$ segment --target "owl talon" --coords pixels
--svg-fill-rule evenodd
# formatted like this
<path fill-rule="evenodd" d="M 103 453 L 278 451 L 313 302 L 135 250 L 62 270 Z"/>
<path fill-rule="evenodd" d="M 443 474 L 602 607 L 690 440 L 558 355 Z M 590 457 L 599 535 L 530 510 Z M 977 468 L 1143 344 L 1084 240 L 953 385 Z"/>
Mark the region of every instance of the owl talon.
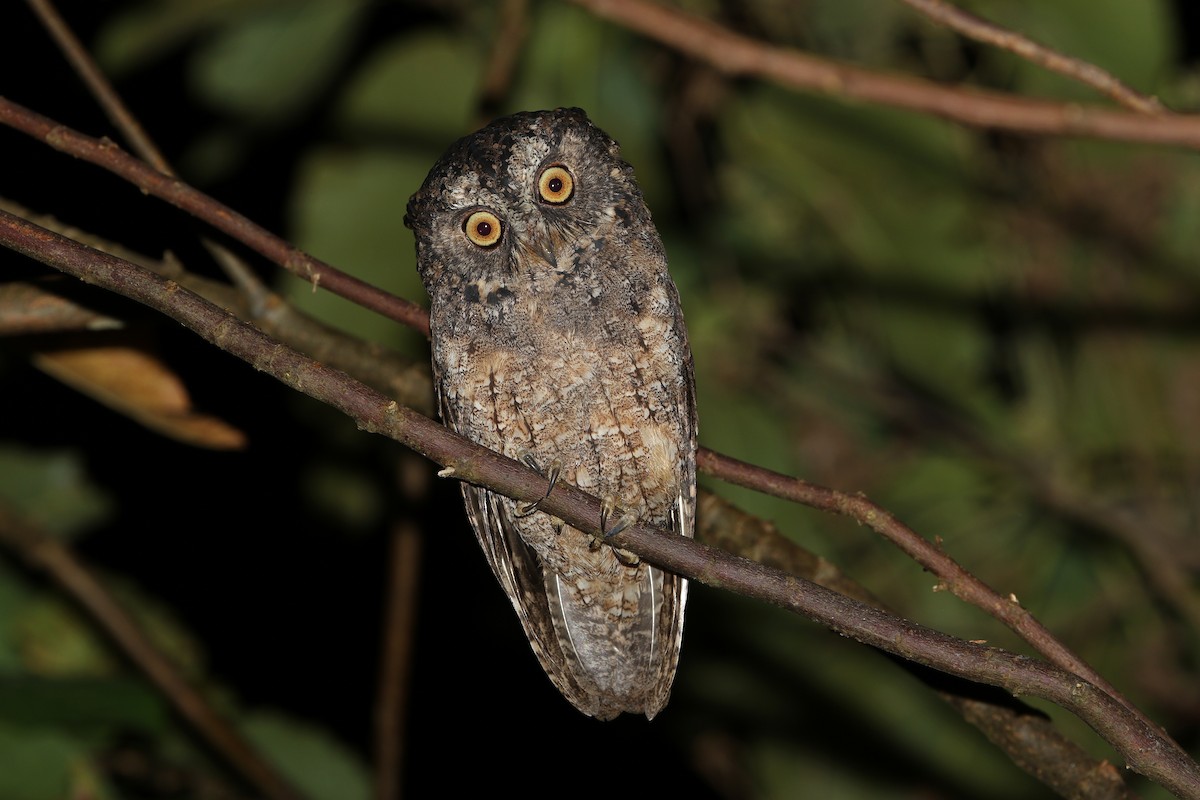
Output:
<path fill-rule="evenodd" d="M 601 509 L 600 526 L 601 534 L 604 539 L 611 538 L 624 530 L 637 521 L 636 516 L 628 513 L 622 513 L 613 526 L 609 529 L 608 524 L 610 519 L 618 510 L 612 498 L 605 498 Z"/>
<path fill-rule="evenodd" d="M 551 465 L 547 476 L 549 483 L 543 496 L 533 503 L 518 503 L 515 513 L 517 517 L 525 517 L 536 511 L 542 502 L 549 497 L 558 481 L 561 473 L 561 463 L 556 460 Z M 522 457 L 522 461 L 535 471 L 542 472 L 541 468 L 532 454 L 527 454 Z"/>
<path fill-rule="evenodd" d="M 600 548 L 602 542 L 626 529 L 631 525 L 637 522 L 636 516 L 629 513 L 622 513 L 613 526 L 609 528 L 608 523 L 613 514 L 618 512 L 613 498 L 605 498 L 601 511 L 601 528 L 602 538 L 593 538 L 589 549 L 594 552 Z M 613 553 L 621 564 L 627 567 L 637 567 L 641 562 L 637 554 L 613 546 Z"/>
<path fill-rule="evenodd" d="M 613 553 L 621 564 L 627 567 L 636 567 L 641 563 L 640 558 L 635 553 L 617 548 L 613 548 Z"/>

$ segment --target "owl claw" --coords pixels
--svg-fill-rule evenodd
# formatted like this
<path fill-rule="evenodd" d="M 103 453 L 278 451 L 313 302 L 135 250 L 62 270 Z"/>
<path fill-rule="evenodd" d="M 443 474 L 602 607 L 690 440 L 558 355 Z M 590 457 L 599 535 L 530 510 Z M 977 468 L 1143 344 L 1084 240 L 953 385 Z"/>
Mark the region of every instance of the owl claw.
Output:
<path fill-rule="evenodd" d="M 541 503 L 549 497 L 558 481 L 561 473 L 561 463 L 556 461 L 551 464 L 547 477 L 549 482 L 546 490 L 542 497 L 531 503 L 518 503 L 515 513 L 517 517 L 525 517 L 536 511 Z M 538 472 L 542 472 L 541 468 L 535 458 L 531 454 L 527 454 L 522 457 L 522 461 Z"/>
<path fill-rule="evenodd" d="M 611 538 L 635 523 L 637 519 L 634 515 L 622 512 L 613 527 L 609 528 L 608 523 L 611 517 L 618 512 L 614 499 L 610 497 L 604 499 L 601 510 L 600 524 L 601 534 L 604 539 Z"/>
<path fill-rule="evenodd" d="M 640 559 L 635 553 L 617 548 L 613 548 L 613 553 L 621 564 L 627 567 L 636 567 L 641 563 Z"/>
<path fill-rule="evenodd" d="M 593 552 L 599 549 L 602 541 L 614 536 L 638 521 L 637 517 L 630 513 L 622 513 L 610 529 L 608 523 L 613 514 L 618 512 L 614 501 L 610 496 L 602 503 L 600 526 L 602 538 L 593 538 L 590 548 Z M 613 553 L 621 564 L 627 567 L 634 567 L 640 565 L 640 559 L 636 554 L 613 546 Z"/>

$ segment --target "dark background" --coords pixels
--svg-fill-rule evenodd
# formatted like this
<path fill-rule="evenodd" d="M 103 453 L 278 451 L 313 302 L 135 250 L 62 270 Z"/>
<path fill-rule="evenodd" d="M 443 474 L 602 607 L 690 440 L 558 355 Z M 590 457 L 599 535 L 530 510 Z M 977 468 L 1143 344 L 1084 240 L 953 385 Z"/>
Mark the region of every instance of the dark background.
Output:
<path fill-rule="evenodd" d="M 802 648 L 801 662 L 847 659 L 858 669 L 888 671 L 887 663 L 813 627 L 699 587 L 693 591 L 679 683 L 671 707 L 654 723 L 628 718 L 601 725 L 574 712 L 541 673 L 464 520 L 455 484 L 434 480 L 428 498 L 410 505 L 396 491 L 400 446 L 355 431 L 352 423 L 209 346 L 176 324 L 123 301 L 98 297 L 149 340 L 190 389 L 195 405 L 248 433 L 250 445 L 241 452 L 209 452 L 166 439 L 40 373 L 25 356 L 54 343 L 42 338 L 9 339 L 0 351 L 3 406 L 0 441 L 32 450 L 72 452 L 111 511 L 76 537 L 78 551 L 106 575 L 119 576 L 168 609 L 205 654 L 205 679 L 224 686 L 240 709 L 274 708 L 326 731 L 369 763 L 390 528 L 399 519 L 416 520 L 421 530 L 420 604 L 413 655 L 406 784 L 416 796 L 477 786 L 592 796 L 672 790 L 688 796 L 769 794 L 785 784 L 771 765 L 787 751 L 856 776 L 844 785 L 827 784 L 824 797 L 893 796 L 1036 796 L 1038 786 L 999 761 L 1008 782 L 991 789 L 911 740 L 896 716 L 846 701 L 822 681 L 812 685 L 772 648 Z M 351 78 L 383 47 L 430 30 L 486 44 L 486 28 L 467 4 L 369 4 L 343 57 L 300 107 L 281 121 L 237 117 L 197 92 L 191 77 L 198 47 L 237 17 L 202 28 L 118 77 L 117 89 L 171 161 L 186 164 L 200 134 L 221 127 L 240 144 L 235 169 L 184 176 L 270 230 L 296 237 L 293 202 L 305 158 L 319 146 L 393 148 L 435 156 L 451 140 L 421 129 L 347 132 L 331 112 Z M 7 129 L 0 131 L 0 194 L 145 253 L 175 252 L 197 272 L 219 275 L 196 242 L 205 227 L 117 179 Z M 87 134 L 117 136 L 23 4 L 2 13 L 0 64 L 5 96 Z M 694 235 L 693 250 L 703 250 L 709 221 L 722 204 L 689 186 L 713 186 L 725 160 L 716 108 L 697 112 L 698 174 L 682 169 L 678 146 L 665 125 L 635 134 L 637 151 L 660 159 L 651 205 L 668 241 Z M 832 279 L 822 290 L 820 271 L 779 277 L 774 289 L 789 299 L 730 329 L 727 337 L 782 373 L 793 368 L 788 351 L 827 323 L 822 304 L 868 288 Z M 695 80 L 696 67 L 606 27 L 612 45 L 641 58 L 651 93 L 674 103 Z M 886 593 L 928 592 L 929 578 L 862 536 L 843 555 L 874 551 L 860 571 Z M 1177 49 L 1162 85 L 1187 86 L 1200 45 L 1197 8 L 1181 0 L 1170 8 Z M 137 3 L 64 3 L 61 11 L 84 41 L 92 44 Z M 996 137 L 987 145 L 997 158 L 1011 158 L 1026 181 L 1054 183 L 1039 166 L 1060 157 L 1018 137 Z M 353 478 L 368 504 L 354 513 L 321 505 L 315 483 L 330 474 Z M 980 378 L 992 395 L 1019 399 L 1028 376 L 996 355 L 998 346 Z M 969 311 L 1002 342 L 1022 326 L 1022 312 L 999 305 Z M 710 402 L 716 432 L 758 426 L 761 416 L 728 412 L 721 399 Z M 772 268 L 726 244 L 723 251 L 748 284 Z M 925 436 L 893 421 L 864 421 L 865 428 L 919 447 Z M 1013 206 L 1039 191 L 984 177 L 979 193 L 1004 192 Z M 685 254 L 683 283 L 703 286 L 718 268 Z M 1197 741 L 1195 708 L 1182 706 L 1170 721 L 1185 743 Z M 11 255 L 3 258 L 5 276 L 42 275 L 46 269 Z M 415 335 L 398 331 L 390 344 L 420 360 L 423 345 Z M 863 472 L 852 468 L 847 482 L 816 476 L 841 488 L 886 493 L 886 486 L 854 482 Z M 715 325 L 717 301 L 690 287 L 706 325 Z M 1058 541 L 1083 543 L 1084 559 L 1109 546 L 1070 532 Z M 1173 344 L 1194 349 L 1194 331 L 1181 324 Z M 761 372 L 747 393 L 770 393 L 776 384 Z M 893 53 L 921 51 L 892 29 Z M 701 378 L 741 374 L 714 361 Z M 978 48 L 960 45 L 967 70 L 979 61 Z M 939 725 L 954 725 L 934 703 L 925 710 Z M 754 14 L 728 15 L 757 35 Z M 891 68 L 913 70 L 913 62 L 898 56 Z M 978 68 L 963 79 L 1003 75 Z M 721 90 L 736 95 L 744 83 L 728 81 Z M 750 344 L 744 337 L 765 332 L 770 341 Z M 1076 556 L 1033 554 L 1038 562 Z M 277 271 L 252 257 L 264 277 Z M 1194 646 L 1180 660 L 1194 668 Z M 402 205 L 389 211 L 399 230 Z M 802 527 L 828 525 L 810 515 Z M 1086 623 L 1072 631 L 1088 642 Z"/>

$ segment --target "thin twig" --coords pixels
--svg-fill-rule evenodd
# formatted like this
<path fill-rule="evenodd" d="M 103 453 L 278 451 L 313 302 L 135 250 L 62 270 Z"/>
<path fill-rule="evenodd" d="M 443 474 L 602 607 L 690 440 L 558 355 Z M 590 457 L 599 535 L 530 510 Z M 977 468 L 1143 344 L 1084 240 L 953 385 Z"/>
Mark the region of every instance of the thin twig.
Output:
<path fill-rule="evenodd" d="M 35 12 L 115 127 L 120 130 L 136 154 L 160 173 L 171 176 L 176 174 L 171 165 L 123 101 L 92 56 L 70 29 L 50 0 L 27 0 Z M 255 314 L 261 313 L 272 294 L 241 258 L 222 245 L 203 237 L 201 242 L 229 277 L 245 294 Z"/>
<path fill-rule="evenodd" d="M 8 100 L 0 96 L 0 122 L 40 140 L 60 151 L 105 168 L 136 185 L 144 192 L 170 203 L 244 243 L 265 257 L 312 284 L 314 289 L 319 286 L 362 306 L 428 334 L 427 313 L 414 303 L 381 290 L 299 250 L 232 209 L 219 203 L 174 177 L 163 173 L 127 153 L 110 140 L 88 137 Z"/>
<path fill-rule="evenodd" d="M 1148 726 L 1158 728 L 1163 736 L 1167 735 L 1114 687 L 1078 656 L 1057 639 L 1036 618 L 1020 605 L 1015 596 L 1003 597 L 932 543 L 902 523 L 881 507 L 860 495 L 851 495 L 785 475 L 708 450 L 702 450 L 697 457 L 697 467 L 702 472 L 722 480 L 825 511 L 850 517 L 887 539 L 939 579 L 939 586 L 964 601 L 978 607 L 1013 630 L 1054 664 L 1085 679 L 1108 693 Z"/>
<path fill-rule="evenodd" d="M 1136 800 L 1137 796 L 1126 784 L 1120 772 L 1105 760 L 1094 760 L 1079 746 L 1065 737 L 1046 716 L 996 689 L 993 696 L 977 684 L 966 684 L 899 659 L 895 663 L 927 686 L 1006 754 L 1014 763 L 1063 796 L 1099 800 Z M 810 552 L 777 531 L 773 525 L 747 513 L 714 494 L 701 491 L 697 519 L 697 538 L 705 543 L 779 569 L 886 611 L 881 601 L 826 560 Z"/>
<path fill-rule="evenodd" d="M 1001 92 L 950 87 L 911 77 L 880 73 L 771 45 L 737 34 L 708 20 L 641 0 L 570 0 L 597 15 L 707 64 L 726 74 L 758 77 L 788 88 L 926 113 L 971 126 L 1027 134 L 1088 137 L 1107 140 L 1173 145 L 1200 150 L 1200 116 L 1174 114 L 1149 115 L 1076 104 L 1026 98 Z"/>
<path fill-rule="evenodd" d="M 131 262 L 180 284 L 314 359 L 354 375 L 360 380 L 405 404 L 427 414 L 433 413 L 433 391 L 427 362 L 417 363 L 375 343 L 365 342 L 300 311 L 273 292 L 260 296 L 235 289 L 227 283 L 206 278 L 188 270 L 170 254 L 160 261 L 146 257 L 121 245 L 64 223 L 49 215 L 35 213 L 21 205 L 0 197 L 0 209 L 81 243 Z"/>
<path fill-rule="evenodd" d="M 21 519 L 0 504 L 0 542 L 31 565 L 45 572 L 89 613 L 129 658 L 166 697 L 185 720 L 259 791 L 276 800 L 293 800 L 301 796 L 269 763 L 261 758 L 255 748 L 192 687 L 169 660 L 163 656 L 141 628 L 66 544 Z"/>
<path fill-rule="evenodd" d="M 1103 533 L 1127 549 L 1147 578 L 1145 586 L 1196 630 L 1200 630 L 1200 601 L 1191 585 L 1191 577 L 1186 564 L 1178 558 L 1178 548 L 1159 540 L 1150 521 L 1118 503 L 1086 493 L 1046 466 L 1042 457 L 1014 449 L 1009 441 L 999 441 L 980 434 L 979 427 L 957 416 L 940 413 L 939 429 L 956 444 L 991 462 L 1002 465 L 1028 485 L 1030 498 L 1068 523 Z M 928 409 L 922 407 L 921 394 L 908 391 L 893 383 L 883 392 L 845 375 L 843 371 L 825 363 L 824 367 L 835 380 L 848 382 L 882 414 L 905 425 L 920 426 L 928 417 Z M 810 366 L 821 366 L 819 360 Z"/>
<path fill-rule="evenodd" d="M 49 0 L 28 0 L 29 4 L 116 128 L 122 131 L 135 151 L 144 160 L 161 172 L 171 175 L 172 171 L 167 161 L 133 115 L 128 110 L 104 74 Z"/>
<path fill-rule="evenodd" d="M 636 523 L 610 539 L 611 543 L 636 554 L 649 562 L 702 583 L 771 603 L 814 620 L 860 642 L 957 677 L 998 686 L 1014 694 L 1041 697 L 1072 711 L 1117 749 L 1131 767 L 1183 798 L 1200 798 L 1200 767 L 1176 744 L 1097 686 L 1057 667 L 1027 657 L 965 641 L 898 618 L 804 580 L 656 528 Z M 529 503 L 541 497 L 539 509 L 586 533 L 600 537 L 601 501 L 562 481 L 545 497 L 545 477 L 528 467 L 473 443 L 343 374 L 300 355 L 186 290 L 136 266 L 86 247 L 0 212 L 0 244 L 165 313 L 209 341 L 290 386 L 351 416 L 363 431 L 381 433 L 445 467 L 442 473 Z"/>
<path fill-rule="evenodd" d="M 1153 115 L 1163 114 L 1167 111 L 1156 98 L 1136 91 L 1099 66 L 1061 53 L 1021 34 L 979 17 L 943 0 L 900 0 L 930 18 L 970 38 L 1014 53 L 1038 65 L 1088 85 L 1136 112 Z"/>
<path fill-rule="evenodd" d="M 428 491 L 428 469 L 411 453 L 402 453 L 398 463 L 400 492 L 406 506 L 391 535 L 387 586 L 388 594 L 382 639 L 383 643 L 375 724 L 376 800 L 398 800 L 401 796 L 406 736 L 406 727 L 420 570 L 421 539 L 416 518 L 416 510 Z"/>
<path fill-rule="evenodd" d="M 383 640 L 384 646 L 375 719 L 375 795 L 378 800 L 398 800 L 401 796 L 406 738 L 405 733 L 413 651 L 412 647 L 421 545 L 420 534 L 411 521 L 405 520 L 397 525 L 391 536 L 388 585 L 388 596 Z"/>
<path fill-rule="evenodd" d="M 499 112 L 510 89 L 528 29 L 528 0 L 503 0 L 498 6 L 497 12 L 498 18 L 493 36 L 491 50 L 483 71 L 477 106 L 477 117 L 480 125 L 487 123 Z"/>

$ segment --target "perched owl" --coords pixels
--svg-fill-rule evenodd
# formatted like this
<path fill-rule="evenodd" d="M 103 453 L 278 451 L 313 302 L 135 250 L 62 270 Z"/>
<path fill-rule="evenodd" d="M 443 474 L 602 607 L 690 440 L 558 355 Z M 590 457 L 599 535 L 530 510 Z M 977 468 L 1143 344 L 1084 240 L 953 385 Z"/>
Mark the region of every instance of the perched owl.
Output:
<path fill-rule="evenodd" d="M 553 480 L 568 481 L 643 522 L 689 537 L 694 533 L 696 421 L 692 361 L 676 288 L 669 275 L 663 247 L 629 165 L 620 158 L 618 145 L 576 108 L 506 116 L 453 144 L 409 202 L 405 222 L 415 233 L 418 269 L 431 301 L 432 358 L 440 412 L 450 428 L 491 449 L 536 466 Z M 466 510 L 489 564 L 512 603 L 541 664 L 561 693 L 582 712 L 606 720 L 628 711 L 654 717 L 667 702 L 679 655 L 687 582 L 603 544 L 547 514 L 488 491 L 463 484 Z"/>

